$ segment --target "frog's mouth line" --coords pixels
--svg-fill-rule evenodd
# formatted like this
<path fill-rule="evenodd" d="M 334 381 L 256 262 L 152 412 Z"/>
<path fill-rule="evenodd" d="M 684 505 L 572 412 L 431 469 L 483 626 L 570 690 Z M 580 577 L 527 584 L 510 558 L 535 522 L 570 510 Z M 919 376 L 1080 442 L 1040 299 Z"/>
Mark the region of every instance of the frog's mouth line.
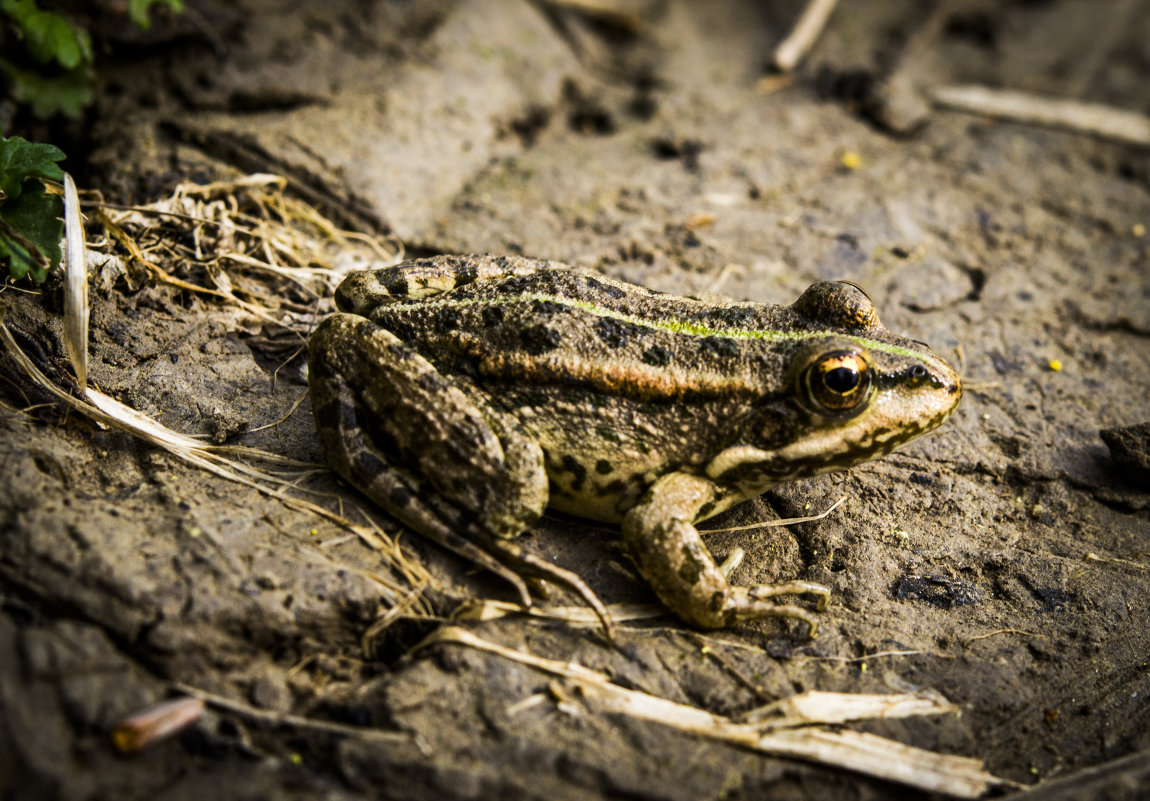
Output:
<path fill-rule="evenodd" d="M 766 489 L 785 482 L 835 471 L 884 455 L 909 442 L 936 429 L 952 415 L 961 397 L 961 384 L 931 392 L 913 406 L 914 414 L 907 414 L 905 402 L 894 398 L 879 401 L 864 414 L 800 437 L 797 441 L 768 451 L 751 445 L 736 445 L 721 452 L 706 466 L 706 474 L 718 483 Z M 889 413 L 903 408 L 903 414 Z"/>

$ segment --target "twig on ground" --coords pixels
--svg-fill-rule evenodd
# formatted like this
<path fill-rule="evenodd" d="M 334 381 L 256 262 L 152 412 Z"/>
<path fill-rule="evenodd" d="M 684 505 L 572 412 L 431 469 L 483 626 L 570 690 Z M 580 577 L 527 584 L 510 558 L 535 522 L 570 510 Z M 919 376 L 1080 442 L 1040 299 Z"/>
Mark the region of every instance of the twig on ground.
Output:
<path fill-rule="evenodd" d="M 623 714 L 770 755 L 794 758 L 853 771 L 924 790 L 964 798 L 976 798 L 996 787 L 1008 786 L 1008 782 L 984 771 L 980 759 L 941 754 L 909 746 L 872 734 L 826 728 L 843 722 L 876 717 L 891 718 L 955 712 L 955 708 L 937 694 L 894 694 L 885 696 L 826 693 L 804 693 L 785 700 L 763 712 L 773 718 L 765 723 L 741 723 L 703 710 L 614 684 L 607 675 L 575 663 L 547 659 L 487 641 L 459 627 L 450 626 L 436 631 L 416 648 L 423 648 L 437 643 L 458 645 L 489 652 L 562 678 L 576 685 L 579 694 L 562 692 L 561 702 L 570 705 L 580 698 L 588 708 L 603 713 Z"/>
<path fill-rule="evenodd" d="M 1150 148 L 1150 116 L 1104 105 L 1038 96 L 1017 91 L 1001 90 L 975 85 L 952 85 L 935 88 L 930 95 L 937 105 L 962 111 L 990 116 L 1017 122 L 1059 128 L 1143 147 Z"/>
<path fill-rule="evenodd" d="M 204 701 L 198 698 L 183 697 L 163 702 L 136 713 L 120 721 L 111 731 L 111 738 L 114 746 L 123 754 L 131 754 L 176 735 L 199 720 L 204 710 Z"/>
<path fill-rule="evenodd" d="M 774 67 L 783 73 L 792 71 L 812 47 L 837 4 L 838 0 L 810 0 L 790 33 L 775 49 L 772 59 Z"/>
<path fill-rule="evenodd" d="M 178 690 L 211 706 L 257 721 L 266 725 L 311 729 L 368 741 L 393 743 L 398 742 L 410 742 L 413 738 L 406 733 L 385 731 L 379 729 L 356 726 L 262 709 L 176 681 L 172 686 Z"/>

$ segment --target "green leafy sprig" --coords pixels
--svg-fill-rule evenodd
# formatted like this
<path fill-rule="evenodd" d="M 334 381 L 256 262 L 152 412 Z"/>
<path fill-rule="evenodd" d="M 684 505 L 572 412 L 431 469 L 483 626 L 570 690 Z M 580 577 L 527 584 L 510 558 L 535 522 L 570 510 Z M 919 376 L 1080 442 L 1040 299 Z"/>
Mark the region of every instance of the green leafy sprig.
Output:
<path fill-rule="evenodd" d="M 53 145 L 29 142 L 19 137 L 4 138 L 0 135 L 0 263 L 6 263 L 11 277 L 17 279 L 29 276 L 35 283 L 43 283 L 50 269 L 59 264 L 61 257 L 60 242 L 63 235 L 63 203 L 59 195 L 48 193 L 44 181 L 63 181 L 63 172 L 57 163 L 65 158 L 65 154 Z"/>
<path fill-rule="evenodd" d="M 35 0 L 0 0 L 0 25 L 7 25 L 16 38 L 16 46 L 9 48 L 0 57 L 0 78 L 16 101 L 30 106 L 36 116 L 46 118 L 60 114 L 76 117 L 92 99 L 95 80 L 93 44 L 87 30 L 56 11 L 41 8 Z M 127 11 L 129 19 L 141 28 L 148 28 L 150 7 L 163 4 L 177 12 L 183 10 L 184 0 L 129 0 Z"/>

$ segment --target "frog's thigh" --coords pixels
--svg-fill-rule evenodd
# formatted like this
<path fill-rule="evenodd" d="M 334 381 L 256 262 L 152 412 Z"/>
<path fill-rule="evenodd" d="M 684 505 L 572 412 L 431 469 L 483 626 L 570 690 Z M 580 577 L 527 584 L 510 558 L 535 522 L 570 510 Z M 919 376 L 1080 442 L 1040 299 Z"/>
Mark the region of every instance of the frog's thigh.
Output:
<path fill-rule="evenodd" d="M 309 341 L 309 381 L 320 437 L 325 453 L 342 474 L 391 513 L 408 523 L 403 507 L 411 501 L 399 491 L 382 493 L 368 488 L 387 486 L 374 477 L 386 471 L 406 476 L 405 484 L 421 492 L 423 505 L 442 509 L 438 517 L 455 517 L 449 510 L 458 509 L 476 533 L 512 536 L 534 523 L 547 504 L 547 483 L 541 448 L 497 411 L 483 407 L 445 379 L 433 365 L 384 328 L 363 317 L 341 313 L 324 320 Z"/>
<path fill-rule="evenodd" d="M 714 483 L 702 477 L 683 473 L 673 473 L 659 479 L 640 503 L 629 511 L 622 524 L 624 540 L 640 572 L 670 609 L 687 622 L 706 628 L 718 628 L 743 620 L 772 616 L 792 617 L 808 622 L 812 636 L 818 624 L 815 616 L 801 607 L 776 604 L 770 599 L 777 595 L 810 594 L 818 597 L 820 611 L 829 592 L 822 586 L 806 582 L 792 582 L 779 585 L 731 586 L 707 549 L 693 523 L 703 507 L 719 499 L 721 491 Z"/>

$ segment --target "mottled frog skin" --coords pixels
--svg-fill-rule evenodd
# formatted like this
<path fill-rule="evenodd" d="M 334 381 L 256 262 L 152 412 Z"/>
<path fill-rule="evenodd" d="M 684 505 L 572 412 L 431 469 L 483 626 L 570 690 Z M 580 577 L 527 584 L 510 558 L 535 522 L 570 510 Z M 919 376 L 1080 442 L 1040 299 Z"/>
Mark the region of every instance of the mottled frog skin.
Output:
<path fill-rule="evenodd" d="M 337 289 L 338 313 L 321 323 L 309 342 L 309 381 L 319 436 L 328 460 L 341 475 L 404 524 L 485 565 L 515 583 L 526 603 L 522 573 L 551 577 L 579 593 L 610 624 L 603 606 L 575 573 L 557 568 L 511 541 L 550 507 L 579 516 L 621 525 L 623 540 L 638 569 L 666 605 L 689 624 L 712 628 L 771 615 L 817 620 L 805 607 L 776 603 L 776 595 L 811 595 L 821 611 L 830 592 L 807 581 L 745 587 L 731 585 L 700 539 L 696 523 L 781 483 L 841 469 L 884 454 L 945 422 L 962 396 L 960 380 L 952 368 L 923 344 L 887 332 L 865 292 L 846 282 L 815 283 L 789 307 L 747 302 L 717 303 L 670 295 L 553 263 L 514 257 L 443 256 L 351 275 Z"/>

